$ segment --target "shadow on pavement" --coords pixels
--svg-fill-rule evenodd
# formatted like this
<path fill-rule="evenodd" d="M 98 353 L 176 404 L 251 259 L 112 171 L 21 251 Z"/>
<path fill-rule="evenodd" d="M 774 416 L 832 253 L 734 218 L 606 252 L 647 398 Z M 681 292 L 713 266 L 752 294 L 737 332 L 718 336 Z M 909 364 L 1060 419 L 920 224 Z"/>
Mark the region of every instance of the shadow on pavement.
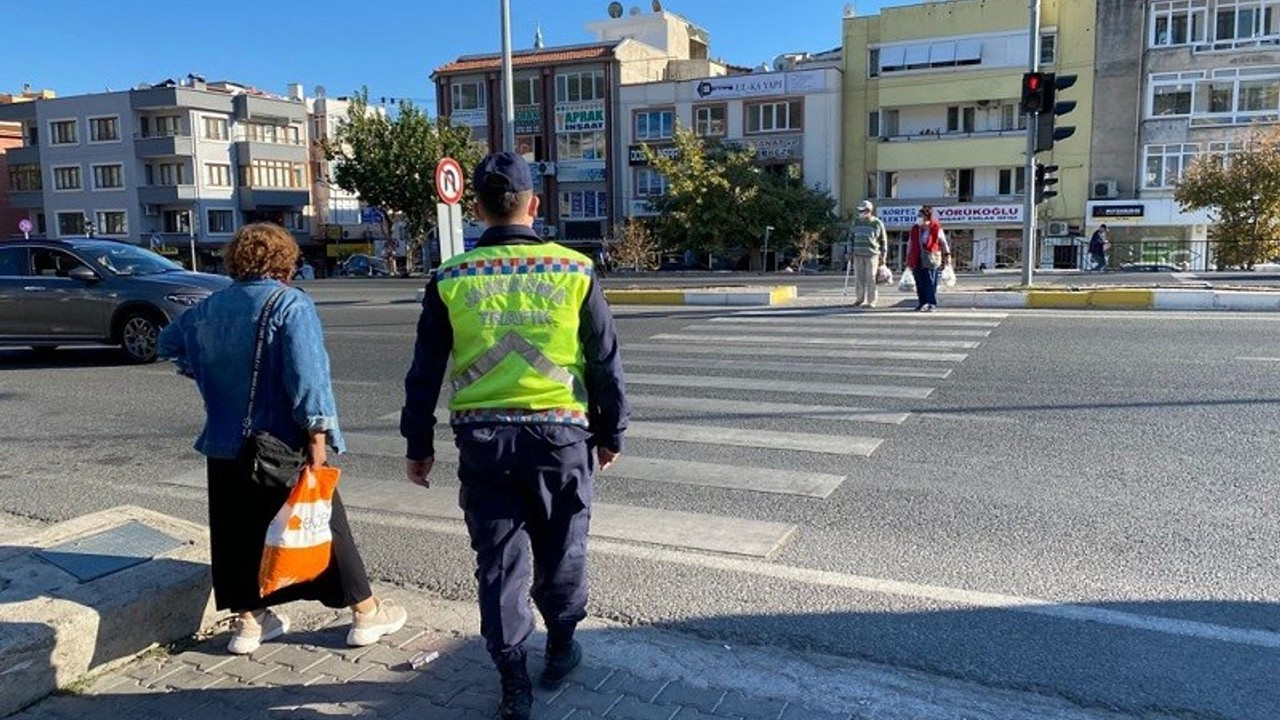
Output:
<path fill-rule="evenodd" d="M 64 347 L 47 350 L 36 350 L 9 346 L 0 348 L 0 370 L 15 369 L 87 368 L 127 366 L 134 365 L 124 355 L 120 349 L 106 346 L 86 346 Z"/>

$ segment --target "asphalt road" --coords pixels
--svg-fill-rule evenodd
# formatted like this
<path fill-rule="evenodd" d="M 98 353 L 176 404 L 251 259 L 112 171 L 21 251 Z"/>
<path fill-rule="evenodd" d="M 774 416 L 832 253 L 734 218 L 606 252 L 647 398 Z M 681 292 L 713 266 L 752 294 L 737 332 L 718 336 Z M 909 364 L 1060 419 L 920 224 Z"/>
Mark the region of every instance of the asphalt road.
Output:
<path fill-rule="evenodd" d="M 929 316 L 889 310 L 849 315 L 838 309 L 733 312 L 643 308 L 618 310 L 632 394 L 650 398 L 635 413 L 649 428 L 629 442 L 630 475 L 600 477 L 598 525 L 610 534 L 593 541 L 593 613 L 625 622 L 662 626 L 734 643 L 819 650 L 1150 717 L 1274 719 L 1280 700 L 1280 569 L 1277 558 L 1277 421 L 1280 316 L 1246 314 L 1031 311 L 1002 313 L 950 310 Z M 0 510 L 48 522 L 128 502 L 197 520 L 204 514 L 199 458 L 189 447 L 203 417 L 195 388 L 162 367 L 125 366 L 107 349 L 64 350 L 47 360 L 18 349 L 0 349 Z M 367 565 L 377 579 L 417 584 L 452 599 L 473 597 L 472 560 L 460 524 L 444 511 L 457 495 L 452 465 L 442 462 L 429 492 L 404 484 L 395 424 L 418 307 L 406 301 L 418 283 L 335 281 L 312 284 L 324 320 L 344 429 L 352 438 L 343 478 Z M 799 440 L 779 433 L 799 433 L 833 447 L 875 445 L 869 457 L 797 449 Z M 812 288 L 828 295 L 839 281 L 828 278 Z M 714 534 L 720 550 L 696 547 Z M 749 542 L 776 539 L 768 552 Z M 689 513 L 701 530 L 688 533 Z"/>

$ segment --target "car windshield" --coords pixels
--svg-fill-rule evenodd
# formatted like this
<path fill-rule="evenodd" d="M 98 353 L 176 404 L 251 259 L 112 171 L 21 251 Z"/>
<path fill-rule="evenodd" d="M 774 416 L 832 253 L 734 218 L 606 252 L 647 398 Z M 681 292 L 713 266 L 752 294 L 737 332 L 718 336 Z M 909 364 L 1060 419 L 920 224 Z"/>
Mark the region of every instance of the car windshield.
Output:
<path fill-rule="evenodd" d="M 123 245 L 109 247 L 87 246 L 79 248 L 89 253 L 100 264 L 117 275 L 150 275 L 183 270 L 181 266 L 151 251 L 135 246 Z"/>

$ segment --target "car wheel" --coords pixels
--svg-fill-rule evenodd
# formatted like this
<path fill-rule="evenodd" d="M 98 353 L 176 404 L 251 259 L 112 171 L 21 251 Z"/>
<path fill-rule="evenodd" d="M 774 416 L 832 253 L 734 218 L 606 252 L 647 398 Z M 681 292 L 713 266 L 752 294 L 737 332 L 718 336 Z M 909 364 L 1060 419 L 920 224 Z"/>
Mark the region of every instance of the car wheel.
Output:
<path fill-rule="evenodd" d="M 158 336 L 161 326 L 156 320 L 154 315 L 143 312 L 133 312 L 123 322 L 120 333 L 120 340 L 123 351 L 130 360 L 137 363 L 150 363 L 156 361 L 157 344 Z"/>

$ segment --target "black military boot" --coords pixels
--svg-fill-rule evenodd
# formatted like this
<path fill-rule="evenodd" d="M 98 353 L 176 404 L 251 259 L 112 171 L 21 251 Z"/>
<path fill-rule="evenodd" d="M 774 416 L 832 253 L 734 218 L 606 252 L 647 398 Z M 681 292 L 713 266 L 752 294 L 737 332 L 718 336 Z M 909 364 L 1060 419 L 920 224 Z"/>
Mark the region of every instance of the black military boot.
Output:
<path fill-rule="evenodd" d="M 532 691 L 532 683 L 527 672 L 524 653 L 520 653 L 518 657 L 500 663 L 498 667 L 500 673 L 502 696 L 498 710 L 498 720 L 530 720 L 533 700 Z"/>
<path fill-rule="evenodd" d="M 556 689 L 563 681 L 580 663 L 582 659 L 582 650 L 580 645 L 573 637 L 573 630 L 549 633 L 546 648 L 544 669 L 540 677 L 540 683 L 545 689 Z"/>

